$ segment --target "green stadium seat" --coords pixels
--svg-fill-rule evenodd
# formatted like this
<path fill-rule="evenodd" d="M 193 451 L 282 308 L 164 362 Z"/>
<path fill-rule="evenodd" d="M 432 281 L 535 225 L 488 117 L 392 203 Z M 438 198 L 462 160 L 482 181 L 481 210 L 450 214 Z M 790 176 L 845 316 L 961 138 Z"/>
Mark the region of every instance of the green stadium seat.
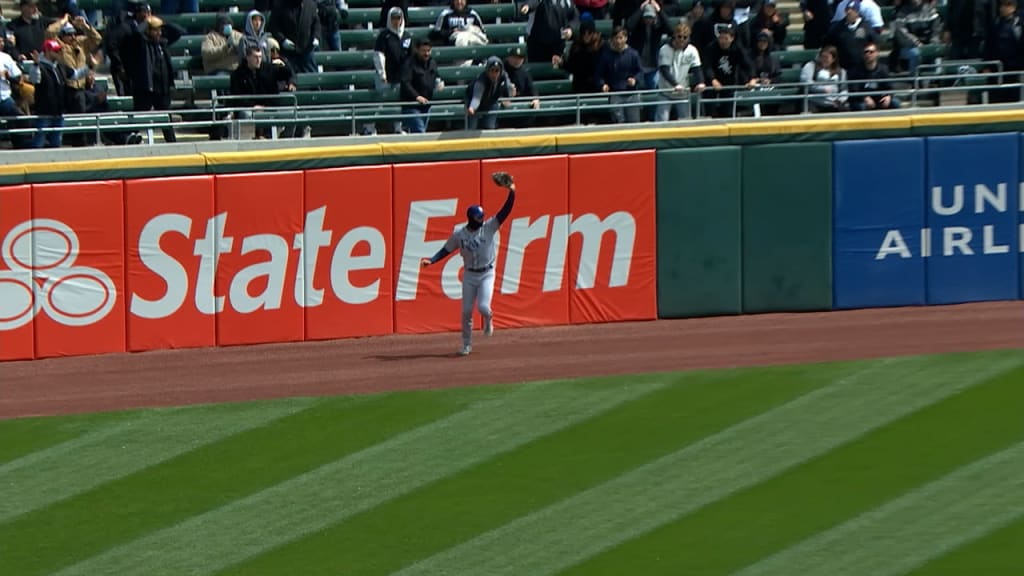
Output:
<path fill-rule="evenodd" d="M 801 68 L 791 67 L 790 68 L 786 68 L 781 71 L 781 75 L 777 83 L 796 83 L 800 82 L 800 78 Z"/>
<path fill-rule="evenodd" d="M 374 88 L 375 70 L 353 70 L 318 73 L 300 73 L 295 75 L 295 82 L 298 89 L 319 89 L 328 90 L 347 89 L 351 87 L 365 89 Z"/>
<path fill-rule="evenodd" d="M 524 65 L 526 66 L 531 76 L 535 81 L 551 79 L 561 79 L 568 78 L 569 74 L 564 69 L 555 67 L 549 63 L 529 63 Z"/>
<path fill-rule="evenodd" d="M 433 48 L 432 52 L 432 56 L 437 62 L 441 63 L 471 60 L 482 61 L 491 56 L 498 56 L 503 58 L 509 54 L 516 47 L 522 45 L 515 43 L 511 43 L 503 44 L 493 43 L 488 45 L 480 46 L 459 47 L 453 46 L 438 46 Z"/>
<path fill-rule="evenodd" d="M 297 91 L 295 94 L 299 106 L 330 105 L 337 105 L 376 102 L 379 95 L 375 91 L 365 90 L 344 91 L 336 90 L 334 91 Z"/>
<path fill-rule="evenodd" d="M 438 71 L 439 77 L 446 83 L 469 83 L 476 79 L 483 71 L 483 65 L 478 66 L 439 66 Z"/>
<path fill-rule="evenodd" d="M 184 35 L 168 47 L 169 52 L 173 55 L 181 55 L 192 54 L 201 55 L 201 49 L 205 34 L 192 34 L 188 35 Z"/>
<path fill-rule="evenodd" d="M 202 59 L 200 54 L 194 54 L 196 55 L 184 56 L 172 56 L 171 59 L 172 66 L 175 71 L 191 71 L 200 72 L 202 69 Z"/>
<path fill-rule="evenodd" d="M 790 28 L 787 31 L 785 42 L 786 46 L 802 46 L 804 41 L 805 35 L 804 31 L 801 29 L 794 29 Z"/>
<path fill-rule="evenodd" d="M 187 13 L 168 15 L 159 15 L 163 20 L 168 22 L 172 22 L 182 27 L 190 34 L 206 34 L 215 24 L 218 12 L 201 12 L 199 13 Z M 244 24 L 246 13 L 242 11 L 228 14 L 234 27 L 239 30 L 244 30 Z"/>
<path fill-rule="evenodd" d="M 808 62 L 816 58 L 818 50 L 814 49 L 806 49 L 802 50 L 780 50 L 773 53 L 778 57 L 781 68 L 790 67 L 792 66 L 801 67 Z"/>
<path fill-rule="evenodd" d="M 361 29 L 342 29 L 340 32 L 341 44 L 344 49 L 373 49 L 379 30 Z M 418 37 L 411 28 L 410 33 L 414 37 Z M 420 36 L 426 36 L 424 31 Z"/>
<path fill-rule="evenodd" d="M 230 88 L 230 76 L 196 75 L 191 78 L 193 90 L 197 92 L 224 91 Z"/>
<path fill-rule="evenodd" d="M 339 52 L 325 51 L 314 53 L 314 60 L 316 64 L 324 67 L 324 70 L 329 70 L 355 68 L 362 68 L 373 69 L 373 52 L 366 50 L 344 50 Z"/>
<path fill-rule="evenodd" d="M 131 111 L 133 108 L 133 98 L 130 96 L 119 96 L 107 95 L 107 102 L 109 110 L 113 112 L 118 111 Z"/>
<path fill-rule="evenodd" d="M 546 96 L 566 94 L 572 94 L 572 82 L 566 79 L 564 80 L 540 80 L 535 82 L 535 85 L 538 91 L 541 96 Z"/>

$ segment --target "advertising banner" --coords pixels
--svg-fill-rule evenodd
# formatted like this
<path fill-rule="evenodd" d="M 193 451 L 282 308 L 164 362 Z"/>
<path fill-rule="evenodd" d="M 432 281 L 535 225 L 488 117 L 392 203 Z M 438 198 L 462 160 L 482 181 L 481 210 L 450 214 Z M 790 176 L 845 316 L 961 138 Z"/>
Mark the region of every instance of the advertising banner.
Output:
<path fill-rule="evenodd" d="M 31 185 L 0 187 L 0 361 L 9 360 L 30 359 L 34 357 L 34 318 L 39 312 L 36 299 L 41 289 L 34 284 L 32 202 Z"/>
<path fill-rule="evenodd" d="M 834 306 L 841 309 L 887 306 L 925 305 L 925 262 L 921 255 L 921 231 L 925 226 L 925 207 L 922 199 L 925 188 L 925 144 L 921 138 L 835 142 L 834 147 L 834 242 L 833 246 Z"/>
<path fill-rule="evenodd" d="M 657 315 L 655 271 L 656 267 L 655 240 L 656 236 L 655 205 L 655 151 L 639 151 L 608 154 L 573 155 L 569 162 L 569 260 L 565 281 L 570 282 L 570 319 L 572 323 L 587 323 L 613 321 L 655 319 Z"/>
<path fill-rule="evenodd" d="M 433 256 L 458 227 L 466 222 L 466 210 L 472 205 L 480 203 L 480 162 L 476 160 L 395 165 L 393 197 L 394 207 L 394 249 L 396 253 L 393 264 L 397 282 L 395 296 L 395 333 L 416 333 L 458 330 L 460 325 L 462 260 L 457 253 L 433 266 L 422 268 L 419 260 Z M 481 327 L 478 317 L 474 326 Z"/>
<path fill-rule="evenodd" d="M 304 174 L 298 171 L 215 176 L 215 202 L 216 214 L 214 248 L 216 261 L 215 290 L 215 305 L 219 310 L 217 317 L 217 341 L 221 345 L 298 341 L 304 338 L 304 281 L 303 274 Z"/>
<path fill-rule="evenodd" d="M 34 326 L 36 358 L 56 356 L 121 352 L 126 351 L 126 320 L 125 315 L 123 181 L 94 181 L 32 185 L 33 217 L 31 221 L 34 283 L 38 288 Z"/>
<path fill-rule="evenodd" d="M 314 170 L 52 184 L 3 188 L 0 197 L 0 358 L 5 360 L 78 354 L 297 341 L 405 333 L 460 330 L 462 258 L 457 251 L 439 265 L 423 268 L 419 260 L 433 255 L 466 219 L 466 208 L 481 203 L 489 217 L 499 213 L 507 193 L 490 179 L 498 169 L 514 173 L 519 191 L 513 210 L 498 232 L 493 307 L 498 328 L 656 318 L 654 152 L 635 152 L 605 155 L 529 157 Z M 476 313 L 475 329 L 483 327 Z"/>
<path fill-rule="evenodd" d="M 557 282 L 563 273 L 568 240 L 567 218 L 570 213 L 568 202 L 569 172 L 568 157 L 563 155 L 538 158 L 519 158 L 482 161 L 481 169 L 482 204 L 489 217 L 497 214 L 507 198 L 507 191 L 494 183 L 490 175 L 496 171 L 506 171 L 515 176 L 517 194 L 512 213 L 499 230 L 497 269 L 492 305 L 496 312 L 494 325 L 498 328 L 569 324 L 569 290 L 565 282 Z"/>
<path fill-rule="evenodd" d="M 310 280 L 305 287 L 305 339 L 312 340 L 390 334 L 394 325 L 393 287 L 394 283 L 393 253 L 391 249 L 393 234 L 392 209 L 392 166 L 387 166 L 311 170 L 305 173 L 304 278 Z"/>
<path fill-rule="evenodd" d="M 1019 182 L 1020 136 L 1015 134 L 927 137 L 927 164 L 926 229 L 922 231 L 923 244 L 922 253 L 926 260 L 927 300 L 930 305 L 978 301 L 1015 299 L 1019 297 Z"/>
<path fill-rule="evenodd" d="M 125 200 L 125 249 L 128 301 L 128 350 L 133 351 L 208 346 L 216 345 L 216 306 L 214 291 L 216 218 L 214 212 L 214 191 L 213 176 L 127 180 L 124 184 Z"/>

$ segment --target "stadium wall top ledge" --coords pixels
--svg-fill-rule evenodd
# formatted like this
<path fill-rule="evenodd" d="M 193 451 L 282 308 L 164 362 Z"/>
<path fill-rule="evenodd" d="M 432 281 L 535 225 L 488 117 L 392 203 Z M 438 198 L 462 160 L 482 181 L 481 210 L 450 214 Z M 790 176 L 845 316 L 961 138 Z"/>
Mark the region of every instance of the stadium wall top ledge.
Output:
<path fill-rule="evenodd" d="M 684 124 L 670 123 L 623 127 L 606 126 L 541 128 L 528 130 L 461 131 L 412 135 L 389 135 L 266 141 L 221 141 L 168 144 L 153 146 L 74 148 L 20 151 L 16 150 L 0 152 L 0 185 L 106 179 L 122 179 L 327 168 L 364 165 L 574 153 L 587 153 L 647 149 L 671 149 L 708 146 L 864 139 L 1024 131 L 1024 110 L 1016 107 L 959 107 L 932 111 L 903 111 L 728 120 L 700 120 Z"/>

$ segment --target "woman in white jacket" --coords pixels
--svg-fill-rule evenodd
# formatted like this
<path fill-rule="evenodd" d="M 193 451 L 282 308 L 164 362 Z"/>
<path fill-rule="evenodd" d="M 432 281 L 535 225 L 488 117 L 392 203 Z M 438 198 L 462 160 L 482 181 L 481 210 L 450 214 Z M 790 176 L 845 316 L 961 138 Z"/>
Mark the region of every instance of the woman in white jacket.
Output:
<path fill-rule="evenodd" d="M 838 53 L 835 47 L 827 45 L 821 48 L 816 59 L 805 64 L 801 70 L 800 81 L 809 84 L 808 93 L 820 95 L 809 97 L 809 107 L 811 112 L 834 112 L 846 110 L 848 98 L 847 72 L 838 63 Z"/>

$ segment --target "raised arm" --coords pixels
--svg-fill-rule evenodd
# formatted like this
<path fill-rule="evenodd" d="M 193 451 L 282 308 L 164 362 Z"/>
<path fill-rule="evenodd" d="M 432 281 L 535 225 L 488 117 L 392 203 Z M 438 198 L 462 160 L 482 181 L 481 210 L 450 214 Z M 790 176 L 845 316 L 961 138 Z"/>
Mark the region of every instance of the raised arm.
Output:
<path fill-rule="evenodd" d="M 495 217 L 500 226 L 507 218 L 510 214 L 514 204 L 515 198 L 515 185 L 510 176 L 507 183 L 508 195 L 504 204 L 498 212 Z"/>

